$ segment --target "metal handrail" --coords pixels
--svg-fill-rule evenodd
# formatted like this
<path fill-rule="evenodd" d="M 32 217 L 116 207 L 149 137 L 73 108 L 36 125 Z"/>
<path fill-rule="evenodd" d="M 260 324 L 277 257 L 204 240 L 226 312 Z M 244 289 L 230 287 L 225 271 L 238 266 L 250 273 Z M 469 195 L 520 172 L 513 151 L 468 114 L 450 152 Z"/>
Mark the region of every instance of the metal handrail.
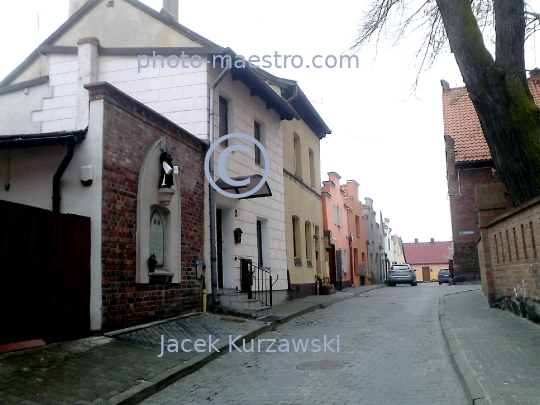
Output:
<path fill-rule="evenodd" d="M 251 260 L 251 284 L 249 285 L 248 296 L 251 300 L 255 292 L 256 299 L 267 306 L 272 306 L 273 296 L 273 286 L 280 276 L 276 273 L 276 280 L 272 281 L 272 270 L 258 265 L 254 264 L 252 259 L 241 256 L 235 256 L 235 261 L 239 259 Z"/>
<path fill-rule="evenodd" d="M 279 274 L 275 271 L 268 268 L 259 266 L 252 261 L 252 267 L 259 269 L 271 275 L 272 273 L 275 274 L 275 279 L 272 284 L 273 286 L 277 282 L 279 278 Z M 249 259 L 251 258 L 247 257 L 236 255 L 235 257 L 235 261 L 238 259 Z"/>

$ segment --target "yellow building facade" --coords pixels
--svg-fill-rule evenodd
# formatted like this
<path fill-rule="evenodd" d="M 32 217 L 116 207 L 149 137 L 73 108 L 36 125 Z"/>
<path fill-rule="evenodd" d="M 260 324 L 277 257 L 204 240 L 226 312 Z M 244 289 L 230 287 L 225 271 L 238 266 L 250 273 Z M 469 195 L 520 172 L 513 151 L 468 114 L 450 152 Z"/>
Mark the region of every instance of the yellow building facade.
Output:
<path fill-rule="evenodd" d="M 293 296 L 303 296 L 316 293 L 314 286 L 315 274 L 321 274 L 321 261 L 324 256 L 322 242 L 322 201 L 320 191 L 320 140 L 302 120 L 283 121 L 284 145 L 285 222 L 287 246 L 287 262 L 292 288 L 296 291 L 291 291 Z"/>
<path fill-rule="evenodd" d="M 258 71 L 260 77 L 293 108 L 297 114 L 294 119 L 282 121 L 283 135 L 283 176 L 285 207 L 286 256 L 289 285 L 289 297 L 293 299 L 316 294 L 315 276 L 323 272 L 324 249 L 323 240 L 323 219 L 320 165 L 320 140 L 332 132 L 319 115 L 309 100 L 295 81 L 276 77 L 266 72 Z"/>

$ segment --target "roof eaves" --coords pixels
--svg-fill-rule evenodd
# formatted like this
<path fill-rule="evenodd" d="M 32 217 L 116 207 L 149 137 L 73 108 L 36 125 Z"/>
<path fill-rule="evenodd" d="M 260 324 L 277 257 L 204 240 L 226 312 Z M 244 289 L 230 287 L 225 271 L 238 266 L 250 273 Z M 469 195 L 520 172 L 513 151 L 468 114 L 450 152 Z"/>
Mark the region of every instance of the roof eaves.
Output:
<path fill-rule="evenodd" d="M 268 84 L 258 75 L 254 71 L 247 63 L 242 67 L 236 67 L 234 63 L 233 64 L 231 72 L 233 76 L 233 80 L 241 80 L 251 91 L 252 96 L 258 96 L 267 103 L 267 108 L 272 108 L 279 114 L 281 119 L 290 120 L 294 118 L 299 118 L 297 113 L 287 102 L 268 86 Z M 233 61 L 237 60 L 237 54 L 230 48 L 226 48 L 226 53 L 230 54 Z"/>
<path fill-rule="evenodd" d="M 45 133 L 31 134 L 5 135 L 0 135 L 0 149 L 13 149 L 31 147 L 62 145 L 69 141 L 75 141 L 75 143 L 79 143 L 84 140 L 88 131 L 88 126 L 86 129 L 82 130 Z"/>
<path fill-rule="evenodd" d="M 332 133 L 331 129 L 329 128 L 305 94 L 298 85 L 298 92 L 299 96 L 291 101 L 291 105 L 296 109 L 302 118 L 306 123 L 314 132 L 320 139 L 324 138 L 328 134 Z"/>
<path fill-rule="evenodd" d="M 296 81 L 275 76 L 267 72 L 260 68 L 255 68 L 254 70 L 259 76 L 267 79 L 279 86 L 282 91 L 282 95 L 285 100 L 290 100 L 289 103 L 298 113 L 300 117 L 312 130 L 320 139 L 324 138 L 327 134 L 331 134 L 331 130 L 326 124 L 300 87 Z"/>
<path fill-rule="evenodd" d="M 6 94 L 20 90 L 26 88 L 34 87 L 35 86 L 49 82 L 49 76 L 43 76 L 38 78 L 29 80 L 11 85 L 0 87 L 0 95 Z"/>

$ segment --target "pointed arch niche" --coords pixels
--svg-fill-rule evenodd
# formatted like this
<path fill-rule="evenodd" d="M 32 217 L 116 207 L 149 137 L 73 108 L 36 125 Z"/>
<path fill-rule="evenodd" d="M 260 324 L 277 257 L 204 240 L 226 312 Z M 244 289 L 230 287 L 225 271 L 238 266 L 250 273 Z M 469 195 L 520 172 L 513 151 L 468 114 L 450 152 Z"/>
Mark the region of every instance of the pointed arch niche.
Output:
<path fill-rule="evenodd" d="M 171 201 L 166 205 L 160 202 L 159 183 L 161 173 L 160 156 L 162 152 L 168 151 L 166 141 L 163 137 L 154 143 L 147 153 L 139 172 L 139 179 L 137 201 L 137 206 L 136 283 L 162 282 L 165 280 L 172 283 L 181 283 L 181 201 L 177 175 L 174 175 L 174 184 L 171 188 L 175 191 Z M 149 272 L 148 260 L 153 252 L 157 258 L 157 265 L 153 272 Z M 159 253 L 152 251 L 158 249 Z"/>

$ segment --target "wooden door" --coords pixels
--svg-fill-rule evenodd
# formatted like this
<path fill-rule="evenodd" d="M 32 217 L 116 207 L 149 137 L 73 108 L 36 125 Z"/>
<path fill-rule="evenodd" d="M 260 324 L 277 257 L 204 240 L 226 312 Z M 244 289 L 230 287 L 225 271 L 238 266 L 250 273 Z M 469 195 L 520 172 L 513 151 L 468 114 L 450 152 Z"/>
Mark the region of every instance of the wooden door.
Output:
<path fill-rule="evenodd" d="M 430 268 L 429 266 L 426 266 L 422 267 L 422 275 L 423 281 L 431 281 L 430 274 Z"/>

